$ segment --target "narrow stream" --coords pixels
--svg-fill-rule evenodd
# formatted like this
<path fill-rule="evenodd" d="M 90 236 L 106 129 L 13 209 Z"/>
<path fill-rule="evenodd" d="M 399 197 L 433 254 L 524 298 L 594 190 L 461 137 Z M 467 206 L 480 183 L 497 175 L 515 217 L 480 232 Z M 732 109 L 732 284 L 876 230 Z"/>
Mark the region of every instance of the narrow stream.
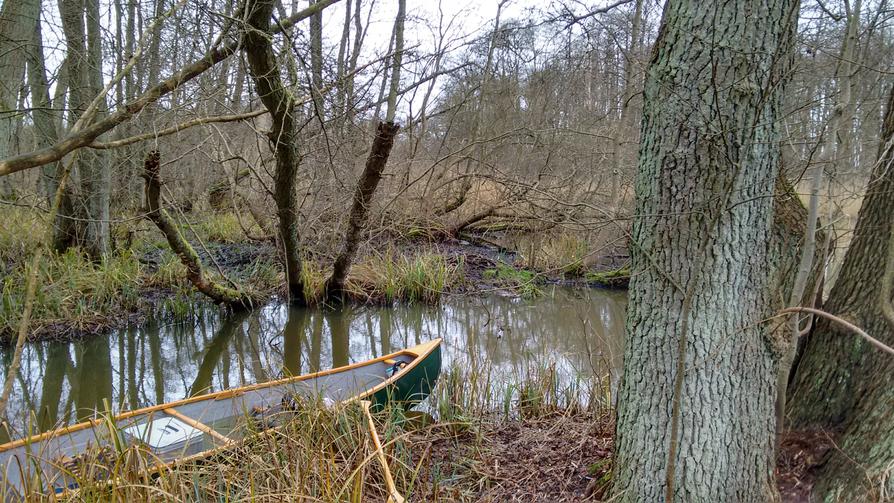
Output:
<path fill-rule="evenodd" d="M 438 337 L 444 337 L 444 369 L 451 365 L 490 365 L 492 380 L 512 380 L 534 366 L 554 365 L 561 379 L 616 374 L 620 367 L 626 293 L 603 290 L 554 287 L 537 299 L 525 300 L 496 295 L 480 297 L 447 297 L 437 306 L 351 307 L 336 311 L 292 308 L 277 303 L 246 314 L 221 315 L 217 308 L 209 308 L 191 320 L 174 322 L 160 320 L 79 342 L 66 343 L 50 342 L 29 345 L 24 351 L 22 368 L 8 407 L 12 429 L 22 431 L 29 423 L 42 430 L 88 417 L 107 403 L 115 410 L 132 409 L 181 399 L 203 390 L 214 391 L 277 378 L 287 372 L 294 375 L 362 361 Z M 3 380 L 12 360 L 11 349 L 1 353 Z"/>

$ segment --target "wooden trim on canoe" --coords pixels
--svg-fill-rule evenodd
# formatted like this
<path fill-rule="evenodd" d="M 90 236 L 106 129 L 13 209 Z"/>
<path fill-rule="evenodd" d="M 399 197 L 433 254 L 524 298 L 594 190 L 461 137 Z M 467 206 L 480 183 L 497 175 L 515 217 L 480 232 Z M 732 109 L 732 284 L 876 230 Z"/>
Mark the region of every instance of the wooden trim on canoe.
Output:
<path fill-rule="evenodd" d="M 162 410 L 164 413 L 178 419 L 192 427 L 205 433 L 222 442 L 226 445 L 233 444 L 234 440 L 218 432 L 212 428 L 188 416 L 187 416 L 172 408 Z"/>
<path fill-rule="evenodd" d="M 428 342 L 369 360 L 314 373 L 280 379 L 202 395 L 198 395 L 177 401 L 160 404 L 122 413 L 114 417 L 115 422 L 136 416 L 164 410 L 201 401 L 227 399 L 245 392 L 293 383 L 364 367 L 391 359 L 401 356 L 412 356 L 415 360 L 378 385 L 357 395 L 342 401 L 344 403 L 370 396 L 393 383 L 416 366 L 441 344 L 443 338 L 437 338 Z M 2 452 L 28 444 L 45 440 L 55 436 L 62 435 L 93 427 L 101 423 L 103 418 L 89 420 L 73 425 L 53 430 L 0 445 L 0 452 Z"/>

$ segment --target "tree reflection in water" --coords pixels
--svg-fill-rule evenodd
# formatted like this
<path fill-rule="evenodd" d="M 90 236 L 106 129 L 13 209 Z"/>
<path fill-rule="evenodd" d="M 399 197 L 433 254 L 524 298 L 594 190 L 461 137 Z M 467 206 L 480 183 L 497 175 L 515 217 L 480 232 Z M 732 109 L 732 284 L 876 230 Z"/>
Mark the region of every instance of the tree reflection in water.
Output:
<path fill-rule="evenodd" d="M 536 300 L 524 300 L 495 295 L 476 297 L 446 297 L 439 306 L 347 307 L 336 310 L 319 310 L 270 305 L 250 313 L 224 314 L 211 307 L 186 321 L 154 320 L 144 326 L 70 343 L 38 343 L 26 347 L 20 378 L 8 407 L 14 430 L 23 431 L 28 423 L 41 431 L 85 417 L 109 404 L 114 408 L 137 408 L 240 385 L 362 361 L 440 336 L 444 338 L 444 367 L 489 365 L 493 379 L 509 380 L 541 365 L 554 365 L 561 379 L 615 373 L 620 368 L 626 295 L 620 291 L 556 288 Z M 11 357 L 3 353 L 3 375 Z"/>

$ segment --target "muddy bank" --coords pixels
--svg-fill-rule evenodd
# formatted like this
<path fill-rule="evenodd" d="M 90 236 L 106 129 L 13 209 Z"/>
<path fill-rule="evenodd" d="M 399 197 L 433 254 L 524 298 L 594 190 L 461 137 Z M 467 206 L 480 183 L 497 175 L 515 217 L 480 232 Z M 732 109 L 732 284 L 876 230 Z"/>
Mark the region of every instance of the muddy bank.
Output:
<path fill-rule="evenodd" d="M 411 260 L 417 256 L 441 257 L 455 275 L 440 287 L 437 295 L 479 295 L 497 292 L 508 296 L 535 297 L 542 293 L 542 287 L 549 285 L 625 288 L 626 281 L 598 281 L 600 275 L 610 275 L 626 262 L 623 252 L 601 258 L 591 269 L 574 271 L 525 269 L 518 253 L 484 242 L 461 239 L 451 239 L 435 243 L 405 240 L 383 242 L 378 246 L 371 244 L 369 250 L 393 250 L 391 261 Z M 210 301 L 196 292 L 187 281 L 177 258 L 166 247 L 148 247 L 141 250 L 133 250 L 126 260 L 137 260 L 135 276 L 129 277 L 117 287 L 124 291 L 114 294 L 107 294 L 104 303 L 76 316 L 39 316 L 32 317 L 30 340 L 75 340 L 142 323 L 151 315 L 176 318 L 191 314 L 197 306 L 207 307 Z M 281 298 L 284 294 L 282 283 L 283 270 L 274 243 L 268 241 L 227 243 L 209 241 L 204 243 L 192 243 L 208 273 L 252 291 L 259 306 Z M 360 291 L 355 300 L 362 304 L 384 304 L 403 301 L 384 297 L 375 280 L 361 279 L 356 282 Z M 358 256 L 355 268 L 359 275 L 363 269 L 382 269 L 382 257 L 369 254 Z M 330 266 L 328 257 L 312 256 L 307 260 L 323 275 Z M 60 292 L 63 297 L 77 297 L 85 293 L 73 287 L 71 291 Z M 14 326 L 7 326 L 2 338 L 9 342 L 14 335 Z"/>

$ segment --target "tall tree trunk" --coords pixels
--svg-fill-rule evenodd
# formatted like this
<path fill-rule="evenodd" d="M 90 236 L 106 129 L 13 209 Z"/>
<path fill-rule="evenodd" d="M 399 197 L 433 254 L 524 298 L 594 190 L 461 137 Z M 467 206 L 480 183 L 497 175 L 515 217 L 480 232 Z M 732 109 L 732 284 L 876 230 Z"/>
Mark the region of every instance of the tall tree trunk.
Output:
<path fill-rule="evenodd" d="M 365 167 L 357 184 L 350 213 L 342 251 L 335 261 L 332 274 L 325 284 L 325 296 L 331 301 L 343 300 L 345 282 L 360 241 L 362 231 L 368 220 L 369 208 L 387 163 L 399 126 L 393 122 L 396 114 L 396 106 L 400 80 L 406 10 L 406 0 L 398 0 L 398 11 L 395 21 L 393 33 L 395 44 L 395 54 L 393 60 L 390 86 L 387 103 L 386 122 L 377 124 L 376 132 Z"/>
<path fill-rule="evenodd" d="M 32 12 L 40 7 L 38 0 L 20 0 L 16 1 L 5 1 L 0 8 L 0 75 L 4 76 L 0 80 L 0 158 L 5 158 L 12 154 L 12 148 L 17 123 L 23 113 L 18 106 L 18 100 L 23 84 L 26 48 L 32 40 Z M 0 196 L 9 196 L 12 190 L 10 180 L 0 180 Z"/>
<path fill-rule="evenodd" d="M 40 3 L 35 1 L 27 22 L 31 24 L 32 37 L 26 54 L 28 70 L 27 74 L 33 107 L 32 117 L 35 129 L 36 148 L 47 148 L 57 141 L 58 137 L 57 123 L 58 124 L 57 114 L 52 110 L 53 104 L 50 97 L 45 65 L 40 18 Z M 61 163 L 53 163 L 43 167 L 41 177 L 41 187 L 50 208 L 58 186 L 57 176 L 61 174 L 56 171 L 61 167 Z M 62 197 L 69 196 L 67 191 Z"/>
<path fill-rule="evenodd" d="M 67 68 L 79 70 L 68 72 L 70 93 L 71 123 L 77 122 L 102 89 L 101 56 L 101 45 L 98 0 L 61 0 L 60 11 L 67 44 Z M 85 214 L 79 219 L 75 239 L 71 240 L 71 236 L 65 236 L 56 243 L 59 251 L 74 244 L 81 244 L 93 258 L 98 259 L 109 251 L 109 238 L 110 168 L 102 151 L 85 150 L 76 153 L 74 164 L 81 183 L 81 200 L 78 206 L 84 208 Z M 106 107 L 103 99 L 93 118 L 101 120 L 105 113 Z M 71 214 L 63 213 L 60 218 L 71 218 Z"/>
<path fill-rule="evenodd" d="M 398 0 L 398 11 L 394 26 L 394 54 L 392 64 L 391 78 L 388 97 L 385 121 L 387 123 L 393 122 L 396 114 L 396 108 L 400 82 L 401 70 L 404 46 L 404 28 L 406 13 L 406 0 Z"/>
<path fill-rule="evenodd" d="M 124 50 L 125 57 L 129 57 L 134 54 L 136 28 L 135 24 L 136 18 L 136 14 L 137 0 L 127 0 L 127 15 L 126 32 Z M 139 72 L 139 64 L 134 69 L 126 74 L 124 79 L 125 89 L 125 95 L 127 102 L 133 100 L 137 93 L 137 85 L 135 73 Z"/>
<path fill-rule="evenodd" d="M 349 52 L 348 44 L 350 39 L 350 33 L 352 14 L 352 0 L 345 1 L 345 16 L 339 46 L 337 58 L 336 81 L 337 88 L 336 101 L 334 107 L 334 114 L 337 118 L 338 124 L 337 130 L 341 135 L 343 132 L 345 107 L 346 103 L 345 94 L 345 84 L 344 80 Z"/>
<path fill-rule="evenodd" d="M 268 134 L 276 159 L 274 198 L 276 203 L 279 222 L 279 232 L 285 258 L 285 268 L 290 299 L 293 303 L 306 304 L 298 230 L 298 204 L 296 190 L 299 162 L 294 112 L 294 96 L 284 87 L 270 39 L 270 22 L 275 0 L 254 0 L 248 2 L 247 7 L 249 30 L 245 33 L 243 41 L 245 52 L 258 95 L 272 117 L 272 129 Z"/>
<path fill-rule="evenodd" d="M 80 157 L 84 162 L 80 166 L 80 173 L 87 212 L 87 218 L 85 224 L 85 248 L 94 259 L 99 259 L 108 253 L 110 248 L 110 209 L 111 187 L 111 167 L 106 153 L 102 151 L 81 152 Z M 99 0 L 86 0 L 87 54 L 88 91 L 86 105 L 103 90 L 102 61 L 102 47 Z M 102 99 L 94 120 L 101 120 L 107 111 L 106 99 Z M 103 141 L 101 136 L 98 140 Z"/>
<path fill-rule="evenodd" d="M 325 119 L 323 99 L 321 92 L 323 87 L 322 70 L 323 63 L 322 48 L 322 11 L 320 11 L 310 17 L 310 41 L 311 63 L 311 96 L 312 96 L 316 114 L 318 115 L 321 122 Z M 317 0 L 309 0 L 309 5 L 313 7 Z"/>
<path fill-rule="evenodd" d="M 400 127 L 392 122 L 378 124 L 377 133 L 375 137 L 363 172 L 356 187 L 343 242 L 343 249 L 333 264 L 333 271 L 326 283 L 325 290 L 325 295 L 328 300 L 334 302 L 343 300 L 345 282 L 361 238 L 361 233 L 368 219 L 369 207 L 376 189 L 380 181 L 396 136 Z"/>
<path fill-rule="evenodd" d="M 361 13 L 362 0 L 357 0 L 356 2 L 353 19 L 355 36 L 354 37 L 353 48 L 346 72 L 347 74 L 347 81 L 345 82 L 342 100 L 344 104 L 345 112 L 345 119 L 347 123 L 353 122 L 355 111 L 353 104 L 355 83 L 354 72 L 356 71 L 365 33 L 362 22 Z"/>
<path fill-rule="evenodd" d="M 797 0 L 768 0 L 758 7 L 745 0 L 709 4 L 687 0 L 668 1 L 645 81 L 641 150 L 636 185 L 636 207 L 631 247 L 632 266 L 623 375 L 618 404 L 614 492 L 621 501 L 768 501 L 778 499 L 773 480 L 777 349 L 765 320 L 770 314 L 776 281 L 769 273 L 777 259 L 768 248 L 772 233 L 772 197 L 780 161 L 779 139 L 783 89 L 790 68 L 799 5 Z"/>
<path fill-rule="evenodd" d="M 866 341 L 827 319 L 821 317 L 807 342 L 790 387 L 789 419 L 795 428 L 818 427 L 843 431 L 837 446 L 824 465 L 816 490 L 819 496 L 828 501 L 882 500 L 882 489 L 890 497 L 894 489 L 894 481 L 888 473 L 894 458 L 894 417 L 891 413 L 894 393 L 889 377 L 894 374 L 894 358 L 869 345 Z M 883 280 L 894 231 L 894 146 L 894 86 L 889 95 L 878 155 L 857 220 L 853 239 L 846 253 L 837 279 L 824 304 L 824 310 L 850 321 L 887 345 L 894 345 L 894 325 L 886 321 L 882 306 L 892 301 L 890 291 L 884 292 Z"/>

